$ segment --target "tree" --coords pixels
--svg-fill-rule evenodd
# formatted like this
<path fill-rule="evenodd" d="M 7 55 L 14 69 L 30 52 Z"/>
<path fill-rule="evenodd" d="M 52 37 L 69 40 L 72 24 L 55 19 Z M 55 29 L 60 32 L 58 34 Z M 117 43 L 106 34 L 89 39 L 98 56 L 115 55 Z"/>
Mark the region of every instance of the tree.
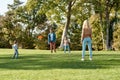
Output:
<path fill-rule="evenodd" d="M 68 6 L 67 11 L 68 9 L 67 14 L 67 21 L 64 29 L 63 32 L 61 40 L 60 48 L 61 47 L 63 46 L 63 41 L 64 37 L 66 37 L 67 36 L 68 28 L 70 24 L 71 16 L 71 10 L 76 1 L 77 0 L 73 0 L 72 2 L 72 0 L 68 2 Z"/>
<path fill-rule="evenodd" d="M 110 40 L 110 34 L 109 36 L 110 30 L 109 32 L 110 26 L 110 13 L 115 4 L 115 3 L 119 3 L 118 0 L 106 0 L 105 4 L 106 6 L 106 28 L 107 26 L 106 33 L 107 33 L 106 38 L 106 46 L 108 51 L 111 47 L 112 46 Z"/>
<path fill-rule="evenodd" d="M 28 33 L 32 33 L 35 27 L 42 27 L 40 25 L 45 23 L 47 20 L 45 13 L 40 13 L 39 11 L 41 8 L 42 3 L 41 5 L 42 0 L 33 0 L 35 1 L 31 0 L 28 0 L 28 1 L 25 7 L 26 7 L 26 12 L 27 14 L 25 15 L 28 15 L 28 18 L 26 19 L 28 27 L 27 25 L 27 27 L 28 31 L 32 31 Z M 28 20 L 28 21 L 27 22 L 27 20 Z"/>
<path fill-rule="evenodd" d="M 112 26 L 113 28 L 113 24 L 111 27 L 112 22 L 111 24 L 112 21 L 110 19 L 111 15 L 110 17 L 111 12 L 113 14 L 111 11 L 115 8 L 113 7 L 117 7 L 116 6 L 118 7 L 118 5 L 120 2 L 117 0 L 105 0 L 107 1 L 99 0 L 95 0 L 97 1 L 94 0 L 90 3 L 94 3 L 95 5 L 95 11 L 98 11 L 95 13 L 99 13 L 100 17 L 100 23 L 102 27 L 102 29 L 103 29 L 101 33 L 102 33 L 103 45 L 104 48 L 104 41 L 106 40 L 106 49 L 109 50 L 110 49 L 112 45 L 111 46 L 112 39 L 112 35 L 111 34 L 113 33 Z M 104 35 L 106 35 L 106 39 L 104 40 Z M 115 11 L 118 11 L 118 8 L 116 8 L 115 9 Z M 105 30 L 106 28 L 106 32 L 105 34 Z M 103 16 L 104 14 L 105 16 L 106 17 Z M 104 26 L 105 24 L 105 28 Z"/>
<path fill-rule="evenodd" d="M 5 19 L 10 21 L 4 21 L 5 24 L 10 33 L 9 35 L 12 35 L 10 36 L 9 37 L 14 40 L 15 39 L 17 39 L 22 48 L 34 48 L 34 38 L 33 34 L 32 34 L 35 27 L 40 27 L 40 24 L 43 24 L 46 20 L 46 15 L 41 13 L 41 15 L 39 12 L 40 4 L 31 4 L 31 1 L 33 0 L 30 0 L 28 1 L 27 5 L 23 6 L 20 5 L 24 2 L 20 2 L 20 0 L 14 0 L 14 3 L 13 4 L 9 4 L 8 6 L 9 10 L 6 14 L 7 18 Z M 7 24 L 11 24 L 12 25 L 7 25 Z M 13 28 L 8 28 L 8 27 L 12 27 Z M 30 6 L 33 5 L 35 6 Z M 5 23 L 8 22 L 10 23 Z M 30 4 L 29 2 L 30 1 Z M 13 33 L 15 34 L 12 34 Z"/>
<path fill-rule="evenodd" d="M 120 32 L 120 24 L 118 23 L 115 27 L 113 34 L 113 47 L 112 45 L 113 50 L 120 50 L 120 34 L 119 36 Z"/>

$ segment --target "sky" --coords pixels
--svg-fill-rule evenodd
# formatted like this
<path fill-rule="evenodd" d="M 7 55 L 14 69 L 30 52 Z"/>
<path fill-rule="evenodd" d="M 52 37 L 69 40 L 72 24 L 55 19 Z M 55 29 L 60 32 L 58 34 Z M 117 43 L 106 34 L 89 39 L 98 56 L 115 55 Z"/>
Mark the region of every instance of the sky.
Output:
<path fill-rule="evenodd" d="M 13 1 L 15 0 L 0 0 L 0 15 L 4 15 L 6 11 L 7 12 L 8 11 L 7 6 L 7 4 L 13 4 Z M 28 0 L 21 0 L 19 1 L 25 2 L 24 5 L 27 1 Z"/>

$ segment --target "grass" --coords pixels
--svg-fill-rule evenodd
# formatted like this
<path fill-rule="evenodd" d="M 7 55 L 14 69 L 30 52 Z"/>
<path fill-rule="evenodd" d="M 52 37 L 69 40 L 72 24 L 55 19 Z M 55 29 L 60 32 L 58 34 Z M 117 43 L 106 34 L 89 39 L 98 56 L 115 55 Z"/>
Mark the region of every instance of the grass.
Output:
<path fill-rule="evenodd" d="M 72 51 L 71 54 L 64 54 L 63 51 L 59 51 L 56 53 L 51 54 L 50 51 L 44 50 L 31 50 L 21 49 L 19 50 L 20 56 L 19 54 L 19 59 L 12 59 L 13 54 L 13 50 L 11 49 L 0 49 L 0 80 L 119 80 L 120 78 L 120 52 L 118 51 L 94 51 L 93 54 L 93 61 L 89 61 L 89 55 L 87 51 L 86 55 L 85 60 L 83 63 L 81 60 L 81 51 Z"/>

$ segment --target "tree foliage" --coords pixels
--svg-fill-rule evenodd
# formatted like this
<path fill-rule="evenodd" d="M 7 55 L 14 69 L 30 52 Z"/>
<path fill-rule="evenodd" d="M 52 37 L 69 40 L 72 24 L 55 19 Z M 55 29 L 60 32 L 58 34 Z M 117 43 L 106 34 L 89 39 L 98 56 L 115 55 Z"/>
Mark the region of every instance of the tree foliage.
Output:
<path fill-rule="evenodd" d="M 113 34 L 113 46 L 112 46 L 114 50 L 120 50 L 120 34 L 119 36 L 120 32 L 120 23 L 118 23 L 115 28 L 115 30 Z"/>
<path fill-rule="evenodd" d="M 107 49 L 111 48 L 115 43 L 114 35 L 119 33 L 117 33 L 119 29 L 114 26 L 115 25 L 120 22 L 119 21 L 120 17 L 119 18 L 120 7 L 119 5 L 120 1 L 118 0 L 27 0 L 27 1 L 26 5 L 22 5 L 20 4 L 24 3 L 19 0 L 14 0 L 14 4 L 9 4 L 8 7 L 9 10 L 4 17 L 0 17 L 0 23 L 0 29 L 1 41 L 3 40 L 9 43 L 9 46 L 16 38 L 19 42 L 19 46 L 22 48 L 31 48 L 48 49 L 47 40 L 47 35 L 49 32 L 49 28 L 52 27 L 54 28 L 57 35 L 57 47 L 59 47 L 59 45 L 62 45 L 62 41 L 64 37 L 64 36 L 68 36 L 70 38 L 71 42 L 71 49 L 81 49 L 80 39 L 81 35 L 81 31 L 83 22 L 85 19 L 89 19 L 90 22 L 92 27 L 93 32 L 92 39 L 93 45 L 93 49 L 98 50 L 100 50 L 105 49 L 105 45 Z M 43 40 L 39 40 L 38 37 L 39 35 L 43 36 Z M 34 32 L 36 28 L 39 33 L 34 33 Z"/>

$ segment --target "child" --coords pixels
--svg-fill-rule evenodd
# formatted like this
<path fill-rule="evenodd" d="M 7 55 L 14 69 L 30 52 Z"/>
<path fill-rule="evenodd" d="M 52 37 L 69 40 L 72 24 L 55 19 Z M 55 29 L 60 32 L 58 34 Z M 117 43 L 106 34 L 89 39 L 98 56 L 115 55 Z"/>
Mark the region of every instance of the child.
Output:
<path fill-rule="evenodd" d="M 17 59 L 18 57 L 18 53 L 19 55 L 18 50 L 17 41 L 14 41 L 14 43 L 12 47 L 14 49 L 14 53 L 13 60 L 14 58 Z"/>
<path fill-rule="evenodd" d="M 56 34 L 52 31 L 54 30 L 50 29 L 50 33 L 48 35 L 48 44 L 50 44 L 50 49 L 52 54 L 54 49 L 54 52 L 56 52 Z"/>
<path fill-rule="evenodd" d="M 64 37 L 63 44 L 64 49 L 64 53 L 66 53 L 67 48 L 70 54 L 70 49 L 69 45 L 70 43 L 70 39 L 69 41 L 67 37 Z"/>

